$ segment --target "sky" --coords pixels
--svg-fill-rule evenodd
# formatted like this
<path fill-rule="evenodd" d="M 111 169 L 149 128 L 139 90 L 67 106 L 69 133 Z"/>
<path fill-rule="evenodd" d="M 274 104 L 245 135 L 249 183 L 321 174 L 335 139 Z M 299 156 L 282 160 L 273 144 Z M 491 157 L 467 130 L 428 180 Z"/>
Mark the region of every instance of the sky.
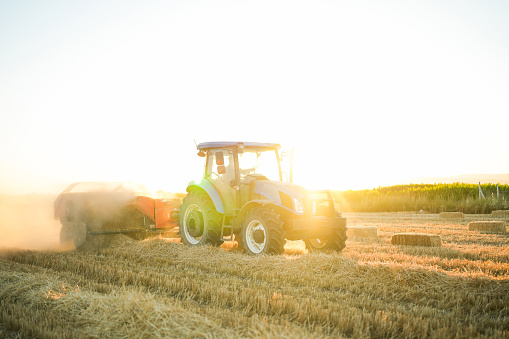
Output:
<path fill-rule="evenodd" d="M 506 132 L 509 116 L 509 1 L 370 1 L 199 0 L 149 1 L 0 1 L 0 194 L 57 193 L 74 181 L 132 181 L 145 183 L 149 188 L 183 192 L 188 182 L 201 176 L 204 160 L 196 155 L 195 142 L 218 141 L 252 141 L 281 143 L 283 150 L 295 149 L 295 182 L 309 188 L 360 189 L 400 183 L 413 178 L 464 174 L 509 173 L 509 145 Z"/>

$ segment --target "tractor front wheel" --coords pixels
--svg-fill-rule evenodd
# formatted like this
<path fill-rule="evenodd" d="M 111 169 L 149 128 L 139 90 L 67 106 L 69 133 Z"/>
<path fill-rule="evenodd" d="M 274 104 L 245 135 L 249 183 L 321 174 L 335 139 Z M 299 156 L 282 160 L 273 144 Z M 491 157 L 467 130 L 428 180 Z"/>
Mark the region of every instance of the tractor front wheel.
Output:
<path fill-rule="evenodd" d="M 341 228 L 334 231 L 334 234 L 328 237 L 312 238 L 305 240 L 306 247 L 310 252 L 319 251 L 326 251 L 328 250 L 341 252 L 345 247 L 345 242 L 347 238 L 346 233 L 346 228 Z"/>
<path fill-rule="evenodd" d="M 239 244 L 247 254 L 253 255 L 264 254 L 281 254 L 284 250 L 284 246 L 286 242 L 285 237 L 285 232 L 283 228 L 283 223 L 280 219 L 278 214 L 272 209 L 265 207 L 255 207 L 247 212 L 242 221 L 242 225 Z"/>
<path fill-rule="evenodd" d="M 181 209 L 179 224 L 179 231 L 182 243 L 191 246 L 196 246 L 208 244 L 219 246 L 224 242 L 220 240 L 221 233 L 222 215 L 217 212 L 211 199 L 205 192 L 197 191 L 191 191 L 183 201 Z"/>

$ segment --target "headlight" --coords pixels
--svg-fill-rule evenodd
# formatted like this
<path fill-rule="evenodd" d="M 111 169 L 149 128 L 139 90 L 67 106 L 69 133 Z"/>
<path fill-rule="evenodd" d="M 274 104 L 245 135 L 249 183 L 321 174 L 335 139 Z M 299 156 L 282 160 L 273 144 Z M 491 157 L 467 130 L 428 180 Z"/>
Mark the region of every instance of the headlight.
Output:
<path fill-rule="evenodd" d="M 304 213 L 303 206 L 301 202 L 296 198 L 293 199 L 294 204 L 294 208 L 297 213 L 302 214 Z"/>

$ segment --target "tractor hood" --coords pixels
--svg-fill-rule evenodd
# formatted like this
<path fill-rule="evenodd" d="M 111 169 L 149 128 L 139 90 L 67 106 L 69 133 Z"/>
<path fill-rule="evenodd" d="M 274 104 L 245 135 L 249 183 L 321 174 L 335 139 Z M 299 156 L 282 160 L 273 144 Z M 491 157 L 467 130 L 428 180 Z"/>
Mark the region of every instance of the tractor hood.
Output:
<path fill-rule="evenodd" d="M 263 180 L 255 181 L 255 186 L 254 193 L 263 196 L 278 205 L 294 213 L 303 214 L 303 200 L 305 196 L 306 189 L 296 184 L 284 182 Z"/>

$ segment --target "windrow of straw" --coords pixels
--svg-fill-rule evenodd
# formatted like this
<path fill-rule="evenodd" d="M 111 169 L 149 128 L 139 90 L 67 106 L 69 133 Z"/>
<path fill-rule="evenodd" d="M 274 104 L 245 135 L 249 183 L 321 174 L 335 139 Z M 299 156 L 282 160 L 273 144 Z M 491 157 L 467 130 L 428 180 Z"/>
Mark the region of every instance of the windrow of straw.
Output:
<path fill-rule="evenodd" d="M 351 226 L 347 228 L 347 235 L 348 239 L 353 241 L 358 240 L 363 240 L 376 239 L 378 236 L 377 231 L 377 227 L 375 226 Z"/>
<path fill-rule="evenodd" d="M 461 212 L 441 212 L 439 215 L 439 219 L 464 219 L 464 214 Z"/>
<path fill-rule="evenodd" d="M 505 222 L 503 221 L 473 221 L 475 222 L 470 222 L 468 225 L 468 230 L 471 231 L 477 231 L 485 233 L 506 233 L 506 229 Z"/>
<path fill-rule="evenodd" d="M 391 242 L 394 245 L 405 245 L 416 246 L 437 247 L 441 247 L 442 245 L 441 237 L 439 235 L 435 235 L 416 233 L 400 233 L 392 235 Z"/>

